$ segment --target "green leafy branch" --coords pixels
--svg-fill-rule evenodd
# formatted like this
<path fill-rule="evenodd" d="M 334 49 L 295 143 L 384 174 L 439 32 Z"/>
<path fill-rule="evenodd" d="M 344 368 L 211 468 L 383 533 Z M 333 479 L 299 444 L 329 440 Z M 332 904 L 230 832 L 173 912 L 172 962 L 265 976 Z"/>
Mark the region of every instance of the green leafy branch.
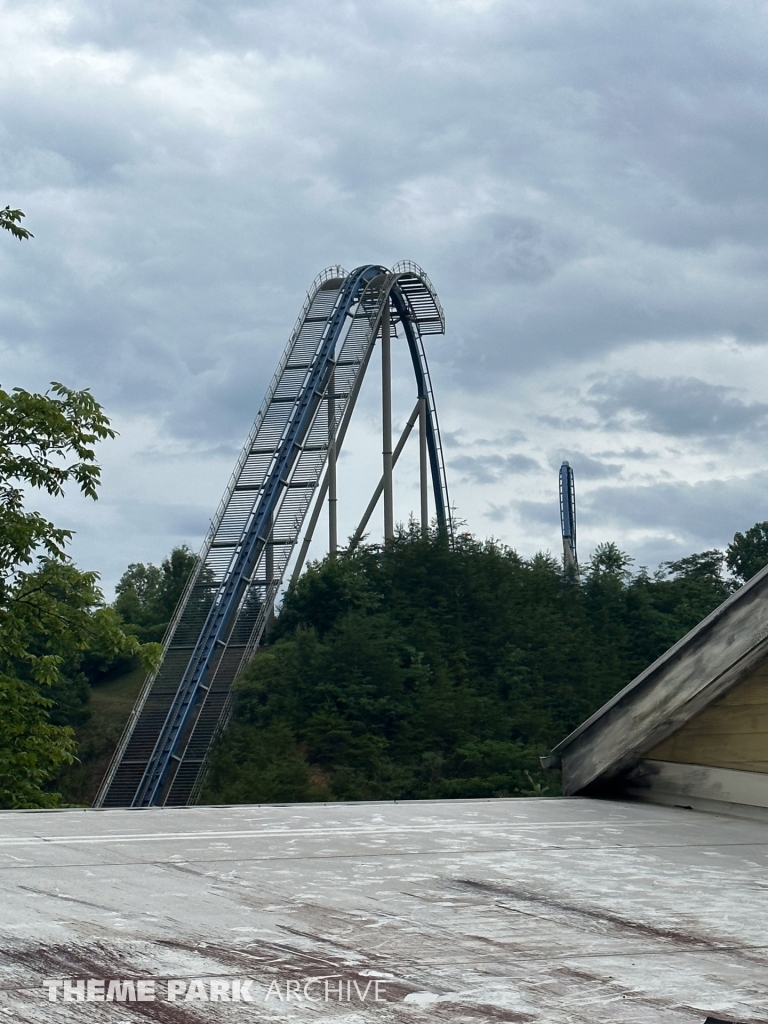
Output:
<path fill-rule="evenodd" d="M 20 209 L 12 210 L 9 205 L 5 208 L 0 210 L 0 227 L 12 233 L 13 236 L 20 240 L 24 240 L 34 237 L 31 232 L 21 226 L 21 221 L 25 215 Z"/>

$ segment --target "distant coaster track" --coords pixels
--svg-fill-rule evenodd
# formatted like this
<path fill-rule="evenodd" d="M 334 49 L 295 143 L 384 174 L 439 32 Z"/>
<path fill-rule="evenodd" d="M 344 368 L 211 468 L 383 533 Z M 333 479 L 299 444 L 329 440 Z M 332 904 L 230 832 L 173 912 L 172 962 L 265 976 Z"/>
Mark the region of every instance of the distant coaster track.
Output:
<path fill-rule="evenodd" d="M 196 566 L 167 631 L 161 668 L 147 679 L 96 798 L 95 807 L 138 807 L 191 804 L 199 798 L 211 745 L 231 713 L 233 683 L 261 641 L 313 499 L 315 504 L 294 570 L 294 578 L 300 573 L 325 496 L 331 488 L 330 512 L 335 518 L 335 459 L 345 435 L 378 336 L 387 362 L 390 334 L 402 331 L 409 348 L 417 385 L 417 404 L 394 455 L 395 461 L 418 414 L 421 443 L 422 522 L 424 526 L 429 473 L 438 528 L 451 537 L 453 531 L 439 427 L 422 337 L 445 332 L 444 311 L 423 269 L 407 260 L 390 270 L 373 264 L 348 273 L 338 266 L 327 269 L 314 282 L 220 504 Z M 391 453 L 388 465 L 385 440 L 384 477 L 353 541 L 357 541 L 379 494 L 388 487 L 391 520 Z M 385 420 L 388 382 L 383 380 Z"/>

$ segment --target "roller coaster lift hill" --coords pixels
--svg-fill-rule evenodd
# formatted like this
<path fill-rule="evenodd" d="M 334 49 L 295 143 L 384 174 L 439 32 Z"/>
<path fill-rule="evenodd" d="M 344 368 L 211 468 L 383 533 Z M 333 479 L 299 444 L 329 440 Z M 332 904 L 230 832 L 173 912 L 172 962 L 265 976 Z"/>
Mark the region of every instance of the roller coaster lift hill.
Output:
<path fill-rule="evenodd" d="M 140 807 L 195 804 L 200 796 L 211 746 L 232 715 L 232 684 L 252 657 L 274 612 L 274 602 L 293 560 L 292 580 L 300 575 L 319 517 L 327 499 L 330 555 L 337 553 L 336 463 L 377 338 L 381 342 L 383 474 L 350 544 L 357 545 L 377 504 L 383 495 L 385 543 L 394 536 L 392 470 L 414 426 L 418 422 L 421 527 L 428 530 L 430 489 L 438 528 L 452 538 L 453 530 L 436 409 L 423 342 L 425 336 L 445 333 L 444 311 L 425 272 L 407 260 L 389 269 L 375 265 L 361 266 L 349 273 L 336 266 L 325 271 L 314 281 L 210 528 L 194 571 L 166 633 L 161 668 L 147 678 L 94 803 L 103 807 Z M 391 415 L 391 344 L 393 336 L 406 339 L 416 381 L 416 405 L 393 451 Z"/>

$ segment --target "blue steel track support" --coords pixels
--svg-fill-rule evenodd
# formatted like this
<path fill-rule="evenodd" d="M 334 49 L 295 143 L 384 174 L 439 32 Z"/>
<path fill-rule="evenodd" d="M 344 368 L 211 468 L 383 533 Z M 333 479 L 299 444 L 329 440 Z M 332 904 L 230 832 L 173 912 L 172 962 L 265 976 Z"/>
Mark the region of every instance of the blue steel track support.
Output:
<path fill-rule="evenodd" d="M 400 291 L 393 291 L 393 303 L 402 321 L 412 361 L 417 384 L 417 396 L 426 400 L 426 411 L 427 443 L 432 479 L 437 521 L 439 528 L 447 533 L 452 533 L 451 509 L 448 499 L 444 464 L 435 404 L 428 367 L 421 337 L 415 329 L 413 319 Z"/>

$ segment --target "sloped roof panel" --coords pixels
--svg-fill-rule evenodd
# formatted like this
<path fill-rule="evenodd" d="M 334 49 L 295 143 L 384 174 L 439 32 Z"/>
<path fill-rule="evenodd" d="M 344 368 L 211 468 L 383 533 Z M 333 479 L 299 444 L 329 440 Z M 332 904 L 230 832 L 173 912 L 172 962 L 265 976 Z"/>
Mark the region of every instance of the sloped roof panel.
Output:
<path fill-rule="evenodd" d="M 562 766 L 564 792 L 569 795 L 581 792 L 591 785 L 608 780 L 638 761 L 643 755 L 743 679 L 768 656 L 768 565 L 728 599 L 553 749 L 551 757 L 542 760 L 549 767 Z"/>

